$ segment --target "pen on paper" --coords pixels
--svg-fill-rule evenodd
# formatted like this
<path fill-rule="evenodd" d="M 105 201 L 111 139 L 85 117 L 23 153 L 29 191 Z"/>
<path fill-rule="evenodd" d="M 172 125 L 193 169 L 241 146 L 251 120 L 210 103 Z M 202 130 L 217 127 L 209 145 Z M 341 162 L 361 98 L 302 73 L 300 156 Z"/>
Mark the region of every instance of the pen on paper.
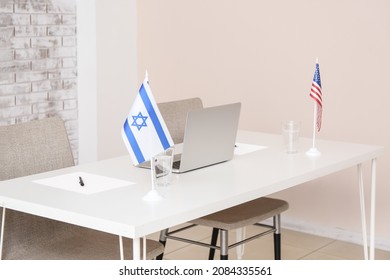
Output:
<path fill-rule="evenodd" d="M 84 182 L 81 176 L 79 176 L 79 182 L 80 186 L 84 186 Z"/>

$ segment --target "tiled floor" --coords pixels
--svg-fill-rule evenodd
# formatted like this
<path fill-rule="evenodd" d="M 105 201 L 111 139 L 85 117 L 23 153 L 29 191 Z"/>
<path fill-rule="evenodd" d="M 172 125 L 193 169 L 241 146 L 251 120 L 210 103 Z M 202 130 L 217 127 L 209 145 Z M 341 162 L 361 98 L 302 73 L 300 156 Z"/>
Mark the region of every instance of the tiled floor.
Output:
<path fill-rule="evenodd" d="M 282 259 L 291 260 L 359 260 L 364 258 L 362 246 L 332 239 L 284 229 L 282 231 Z M 208 249 L 203 247 L 168 239 L 165 251 L 164 259 L 171 260 L 204 260 L 208 258 Z M 272 234 L 257 239 L 246 244 L 244 248 L 244 253 L 242 259 L 246 260 L 261 259 L 266 260 L 273 259 L 273 239 Z M 196 236 L 200 240 L 206 243 L 210 241 L 211 229 L 199 226 L 183 232 L 182 236 L 192 237 Z M 375 258 L 382 260 L 390 260 L 390 251 L 385 251 L 377 249 L 375 253 Z M 234 248 L 229 251 L 229 259 L 237 259 L 236 249 Z M 258 231 L 258 227 L 247 227 L 245 236 L 249 236 L 254 230 Z M 229 234 L 229 240 L 235 241 L 235 230 Z M 158 233 L 150 237 L 158 241 Z M 219 251 L 217 251 L 216 256 L 219 260 Z"/>

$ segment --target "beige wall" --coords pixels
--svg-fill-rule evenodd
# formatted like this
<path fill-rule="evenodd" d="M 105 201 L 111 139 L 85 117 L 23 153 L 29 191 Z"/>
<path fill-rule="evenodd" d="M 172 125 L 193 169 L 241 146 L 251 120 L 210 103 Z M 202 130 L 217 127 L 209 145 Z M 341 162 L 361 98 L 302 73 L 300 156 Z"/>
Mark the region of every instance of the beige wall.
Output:
<path fill-rule="evenodd" d="M 308 96 L 315 65 L 315 58 L 319 58 L 323 89 L 324 105 L 323 128 L 318 138 L 382 145 L 386 147 L 390 143 L 389 116 L 390 91 L 386 84 L 390 76 L 390 2 L 386 0 L 329 0 L 325 1 L 301 0 L 294 1 L 286 0 L 269 1 L 261 0 L 218 0 L 206 1 L 184 0 L 137 0 L 137 30 L 138 86 L 142 80 L 147 68 L 152 89 L 158 102 L 200 95 L 206 106 L 235 101 L 243 103 L 240 128 L 266 132 L 279 133 L 281 120 L 296 119 L 303 121 L 302 135 L 310 138 L 312 122 L 312 101 Z M 338 235 L 342 238 L 359 240 L 360 224 L 356 169 L 350 169 L 277 194 L 290 202 L 291 208 L 285 215 L 284 221 L 294 227 L 324 235 Z M 386 171 L 390 163 L 390 156 L 387 150 L 385 154 L 378 162 L 377 216 L 377 243 L 379 247 L 390 249 L 390 187 L 390 172 Z M 368 195 L 370 177 L 366 176 L 366 191 Z M 369 172 L 369 163 L 363 167 Z"/>

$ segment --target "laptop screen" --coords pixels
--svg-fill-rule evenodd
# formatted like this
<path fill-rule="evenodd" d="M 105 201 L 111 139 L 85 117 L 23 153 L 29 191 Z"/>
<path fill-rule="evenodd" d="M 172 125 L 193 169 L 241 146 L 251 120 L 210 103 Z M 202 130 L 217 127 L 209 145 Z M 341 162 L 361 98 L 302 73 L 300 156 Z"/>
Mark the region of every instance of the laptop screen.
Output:
<path fill-rule="evenodd" d="M 229 160 L 233 157 L 241 107 L 241 103 L 230 104 L 212 107 L 191 111 L 188 113 L 183 143 L 180 168 L 180 173 Z"/>

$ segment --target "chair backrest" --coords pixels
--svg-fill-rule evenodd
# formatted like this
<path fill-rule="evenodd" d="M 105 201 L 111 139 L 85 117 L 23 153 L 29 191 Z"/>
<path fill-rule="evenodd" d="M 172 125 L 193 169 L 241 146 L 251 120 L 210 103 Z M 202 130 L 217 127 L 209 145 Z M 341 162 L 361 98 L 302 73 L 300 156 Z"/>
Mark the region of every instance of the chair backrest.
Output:
<path fill-rule="evenodd" d="M 66 130 L 63 121 L 58 117 L 53 117 L 40 120 L 32 121 L 24 123 L 6 126 L 0 126 L 0 180 L 5 180 L 62 168 L 74 165 L 74 161 Z"/>
<path fill-rule="evenodd" d="M 159 109 L 166 124 L 173 140 L 176 145 L 183 142 L 185 128 L 187 115 L 188 111 L 199 109 L 203 108 L 203 104 L 200 98 L 195 98 L 185 99 L 181 100 L 159 103 L 158 104 Z"/>

